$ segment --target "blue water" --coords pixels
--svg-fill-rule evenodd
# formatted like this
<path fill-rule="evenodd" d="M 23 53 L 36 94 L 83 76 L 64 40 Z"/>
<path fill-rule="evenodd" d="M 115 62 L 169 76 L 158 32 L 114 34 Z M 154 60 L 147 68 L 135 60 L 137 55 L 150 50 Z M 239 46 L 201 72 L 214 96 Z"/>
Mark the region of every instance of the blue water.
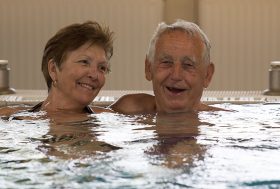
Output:
<path fill-rule="evenodd" d="M 10 119 L 4 118 L 0 120 L 0 188 L 117 188 L 232 188 L 280 188 L 280 104 L 246 104 L 242 105 L 224 104 L 214 105 L 233 111 L 201 112 L 197 114 L 151 115 L 135 115 L 129 116 L 120 114 L 108 113 L 95 114 L 87 117 L 73 116 L 69 119 L 46 118 L 45 113 L 33 114 L 24 113 L 17 116 L 32 116 L 24 120 Z"/>

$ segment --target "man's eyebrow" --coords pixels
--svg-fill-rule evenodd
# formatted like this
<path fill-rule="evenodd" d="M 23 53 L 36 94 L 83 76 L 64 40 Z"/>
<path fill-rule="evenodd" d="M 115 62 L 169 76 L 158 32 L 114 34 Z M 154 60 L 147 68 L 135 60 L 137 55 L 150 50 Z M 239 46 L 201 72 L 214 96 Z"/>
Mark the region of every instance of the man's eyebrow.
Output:
<path fill-rule="evenodd" d="M 164 53 L 163 53 L 159 55 L 159 59 L 166 59 L 164 58 L 168 59 L 172 59 L 172 56 Z"/>
<path fill-rule="evenodd" d="M 187 56 L 183 57 L 181 60 L 182 62 L 187 61 L 189 61 L 193 63 L 194 64 L 196 64 L 196 62 L 195 58 L 191 58 Z"/>

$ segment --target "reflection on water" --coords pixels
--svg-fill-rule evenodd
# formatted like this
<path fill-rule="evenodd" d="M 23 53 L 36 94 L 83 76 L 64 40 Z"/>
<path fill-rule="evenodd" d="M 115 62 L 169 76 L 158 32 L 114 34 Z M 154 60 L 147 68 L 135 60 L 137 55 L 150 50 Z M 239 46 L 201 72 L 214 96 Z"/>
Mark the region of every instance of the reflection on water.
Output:
<path fill-rule="evenodd" d="M 88 116 L 75 114 L 70 116 L 61 114 L 45 115 L 42 111 L 36 114 L 20 113 L 13 118 L 4 118 L 0 120 L 0 188 L 154 188 L 251 188 L 275 188 L 280 187 L 280 158 L 280 105 L 272 105 L 253 104 L 245 105 L 221 104 L 216 106 L 234 111 L 228 112 L 202 112 L 195 114 L 150 115 L 140 115 L 128 116 L 120 114 L 108 113 L 95 114 Z"/>
<path fill-rule="evenodd" d="M 48 155 L 54 156 L 67 159 L 72 158 L 79 158 L 93 155 L 97 152 L 110 152 L 108 151 L 119 149 L 119 148 L 101 141 L 96 140 L 97 133 L 91 130 L 91 128 L 97 126 L 93 124 L 89 127 L 89 123 L 93 120 L 86 120 L 88 121 L 79 122 L 59 123 L 53 122 L 49 123 L 49 132 L 40 138 L 36 138 L 33 140 L 38 140 L 42 142 L 38 149 L 45 152 Z"/>
<path fill-rule="evenodd" d="M 152 158 L 155 159 L 155 163 L 159 163 L 166 166 L 170 168 L 179 168 L 183 166 L 190 166 L 196 161 L 203 159 L 203 154 L 204 156 L 206 150 L 204 146 L 197 143 L 197 137 L 199 133 L 198 127 L 202 125 L 211 125 L 206 122 L 201 122 L 198 118 L 198 113 L 190 113 L 188 114 L 173 114 L 155 115 L 155 123 L 154 127 L 148 129 L 153 129 L 156 135 L 154 139 L 158 142 L 150 148 L 146 150 L 146 153 L 151 155 Z"/>

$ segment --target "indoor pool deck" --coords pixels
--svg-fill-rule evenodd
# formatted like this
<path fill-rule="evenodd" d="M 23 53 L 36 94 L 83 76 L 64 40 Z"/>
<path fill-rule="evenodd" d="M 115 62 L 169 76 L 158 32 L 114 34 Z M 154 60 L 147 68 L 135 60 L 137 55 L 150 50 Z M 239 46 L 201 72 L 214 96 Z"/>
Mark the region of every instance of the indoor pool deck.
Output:
<path fill-rule="evenodd" d="M 202 96 L 202 101 L 208 104 L 223 103 L 245 104 L 248 103 L 280 103 L 280 96 L 271 96 L 263 95 L 261 91 L 204 91 L 203 98 Z M 0 106 L 4 106 L 20 104 L 30 104 L 32 105 L 44 100 L 47 95 L 47 91 L 43 90 L 16 90 L 16 94 L 4 95 L 0 95 Z M 117 100 L 121 96 L 125 94 L 140 93 L 144 93 L 153 94 L 153 91 L 123 90 L 102 90 L 92 103 L 95 105 L 102 106 L 106 106 Z"/>

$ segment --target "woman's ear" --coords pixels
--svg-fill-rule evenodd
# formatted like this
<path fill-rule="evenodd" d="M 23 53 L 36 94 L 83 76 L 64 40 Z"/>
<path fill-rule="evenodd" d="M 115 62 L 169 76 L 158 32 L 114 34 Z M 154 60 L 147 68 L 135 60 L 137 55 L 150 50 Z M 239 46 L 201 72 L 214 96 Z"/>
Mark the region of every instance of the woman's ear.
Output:
<path fill-rule="evenodd" d="M 54 60 L 52 59 L 50 59 L 48 63 L 48 71 L 50 76 L 52 80 L 52 81 L 56 81 L 57 79 L 57 73 L 58 69 Z"/>
<path fill-rule="evenodd" d="M 151 68 L 152 70 L 151 66 L 152 66 L 150 61 L 149 61 L 147 57 L 146 56 L 145 63 L 145 75 L 147 80 L 150 81 L 152 80 L 152 73 Z"/>
<path fill-rule="evenodd" d="M 206 71 L 206 75 L 204 79 L 204 86 L 202 87 L 207 88 L 210 83 L 212 79 L 212 77 L 214 73 L 215 68 L 213 63 L 211 61 L 210 64 L 207 65 Z"/>

